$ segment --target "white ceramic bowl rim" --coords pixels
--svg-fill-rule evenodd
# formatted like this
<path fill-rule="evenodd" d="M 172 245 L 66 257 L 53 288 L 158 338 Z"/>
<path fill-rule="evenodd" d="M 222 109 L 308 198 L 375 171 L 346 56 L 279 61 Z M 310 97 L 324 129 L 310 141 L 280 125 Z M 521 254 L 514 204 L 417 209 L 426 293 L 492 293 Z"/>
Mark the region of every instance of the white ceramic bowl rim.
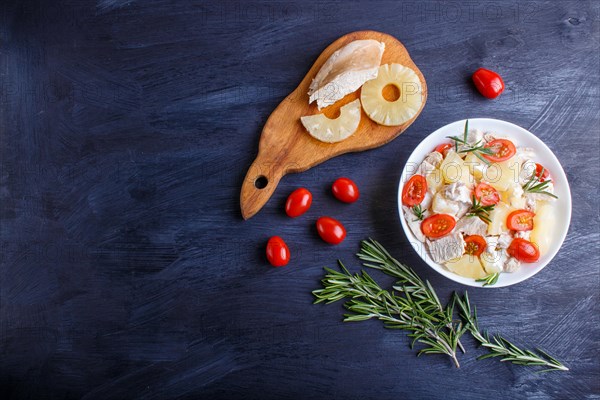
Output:
<path fill-rule="evenodd" d="M 566 176 L 560 163 L 552 151 L 535 135 L 521 127 L 505 121 L 487 118 L 474 118 L 469 120 L 469 129 L 477 128 L 485 132 L 494 132 L 499 137 L 505 137 L 510 139 L 519 147 L 532 147 L 536 157 L 535 161 L 543 165 L 551 172 L 556 194 L 559 198 L 556 202 L 556 220 L 554 236 L 548 253 L 542 254 L 538 262 L 529 264 L 522 264 L 519 270 L 513 273 L 501 273 L 497 284 L 485 288 L 497 288 L 516 284 L 529 278 L 541 271 L 556 255 L 565 239 L 571 219 L 571 194 Z M 477 282 L 473 279 L 462 277 L 448 270 L 441 265 L 436 263 L 429 257 L 424 244 L 417 240 L 406 223 L 403 213 L 401 197 L 403 184 L 414 173 L 415 169 L 430 152 L 440 143 L 449 142 L 447 136 L 459 135 L 463 132 L 465 120 L 460 120 L 446 125 L 438 129 L 422 140 L 409 157 L 403 169 L 398 188 L 398 208 L 402 227 L 411 245 L 423 260 L 433 269 L 444 276 L 454 281 L 468 286 L 481 287 L 483 283 Z"/>

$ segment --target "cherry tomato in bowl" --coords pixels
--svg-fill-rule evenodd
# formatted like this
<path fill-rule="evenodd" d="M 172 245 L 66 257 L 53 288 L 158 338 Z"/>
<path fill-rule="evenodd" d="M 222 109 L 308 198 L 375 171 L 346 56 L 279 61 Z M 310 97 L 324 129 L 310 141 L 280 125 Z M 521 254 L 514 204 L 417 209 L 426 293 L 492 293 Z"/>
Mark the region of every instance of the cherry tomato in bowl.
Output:
<path fill-rule="evenodd" d="M 540 253 L 538 248 L 536 244 L 524 239 L 520 238 L 514 238 L 511 243 L 507 249 L 507 253 L 511 256 L 522 262 L 527 263 L 532 263 L 538 261 L 540 257 Z"/>
<path fill-rule="evenodd" d="M 417 174 L 412 176 L 404 186 L 402 192 L 402 203 L 407 206 L 412 207 L 420 204 L 423 200 L 427 191 L 427 182 L 425 177 Z"/>
<path fill-rule="evenodd" d="M 478 235 L 471 235 L 465 237 L 465 253 L 471 255 L 476 256 L 480 256 L 484 251 L 487 245 L 486 240 L 482 236 Z"/>
<path fill-rule="evenodd" d="M 538 178 L 539 182 L 543 182 L 549 179 L 550 174 L 548 170 L 540 164 L 536 162 L 535 167 L 536 165 L 535 174 L 537 178 Z"/>
<path fill-rule="evenodd" d="M 272 266 L 276 267 L 280 267 L 284 266 L 288 264 L 290 260 L 290 252 L 288 246 L 282 238 L 278 236 L 273 236 L 268 240 L 266 248 L 266 255 L 267 259 Z"/>
<path fill-rule="evenodd" d="M 509 229 L 517 231 L 529 231 L 533 229 L 533 220 L 535 215 L 533 212 L 526 210 L 516 210 L 508 214 L 506 224 Z"/>
<path fill-rule="evenodd" d="M 494 205 L 500 202 L 500 198 L 499 193 L 495 188 L 488 184 L 482 182 L 477 185 L 475 189 L 475 194 L 476 198 L 480 201 L 481 205 L 485 206 Z"/>
<path fill-rule="evenodd" d="M 312 194 L 308 189 L 304 188 L 299 188 L 295 190 L 288 196 L 285 207 L 286 214 L 290 217 L 294 218 L 299 216 L 303 214 L 308 211 L 312 203 Z"/>
<path fill-rule="evenodd" d="M 482 156 L 488 160 L 492 162 L 500 162 L 508 160 L 516 154 L 516 148 L 513 142 L 507 139 L 494 139 L 484 147 L 492 152 L 492 154 L 487 154 L 483 153 Z"/>
<path fill-rule="evenodd" d="M 445 214 L 435 214 L 423 220 L 421 224 L 421 230 L 424 235 L 430 238 L 438 238 L 442 237 L 446 235 L 452 231 L 456 224 L 456 220 L 451 215 Z"/>
<path fill-rule="evenodd" d="M 453 147 L 453 144 L 449 143 L 443 143 L 435 147 L 434 151 L 439 153 L 443 155 L 445 154 L 445 151 Z"/>
<path fill-rule="evenodd" d="M 317 230 L 320 237 L 326 242 L 330 244 L 339 244 L 345 239 L 346 235 L 346 230 L 344 226 L 337 220 L 331 217 L 323 216 L 318 219 L 316 223 Z"/>
<path fill-rule="evenodd" d="M 341 177 L 336 180 L 332 185 L 332 191 L 334 196 L 339 200 L 346 203 L 353 203 L 358 200 L 360 195 L 359 190 L 356 184 L 349 178 Z"/>
<path fill-rule="evenodd" d="M 503 81 L 500 75 L 493 71 L 483 68 L 479 68 L 472 74 L 472 79 L 476 87 L 481 94 L 486 98 L 493 99 L 499 96 L 503 91 L 505 86 Z"/>

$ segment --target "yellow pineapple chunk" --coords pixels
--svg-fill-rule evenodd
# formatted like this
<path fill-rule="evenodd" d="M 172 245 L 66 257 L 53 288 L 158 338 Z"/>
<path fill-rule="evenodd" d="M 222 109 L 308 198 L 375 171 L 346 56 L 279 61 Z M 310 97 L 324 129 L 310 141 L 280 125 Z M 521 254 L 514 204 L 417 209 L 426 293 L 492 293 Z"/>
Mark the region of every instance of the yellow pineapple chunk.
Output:
<path fill-rule="evenodd" d="M 534 227 L 530 236 L 530 241 L 537 245 L 541 254 L 545 254 L 550 250 L 550 246 L 552 241 L 555 224 L 555 212 L 551 203 L 542 203 L 540 202 L 533 220 Z"/>
<path fill-rule="evenodd" d="M 503 270 L 502 265 L 496 258 L 500 258 L 500 255 L 496 253 L 492 254 L 493 253 L 484 252 L 481 256 L 481 262 L 485 271 L 489 274 L 500 272 Z"/>
<path fill-rule="evenodd" d="M 448 184 L 456 182 L 462 182 L 471 187 L 474 181 L 468 167 L 457 153 L 452 151 L 448 153 L 440 166 L 440 170 L 445 184 Z"/>
<path fill-rule="evenodd" d="M 470 173 L 478 180 L 481 180 L 483 176 L 483 173 L 487 165 L 476 156 L 472 153 L 468 153 L 464 161 L 465 165 L 469 168 Z"/>
<path fill-rule="evenodd" d="M 503 232 L 509 231 L 506 224 L 507 217 L 509 213 L 513 211 L 513 209 L 503 202 L 499 202 L 490 213 L 489 218 L 491 221 L 488 225 L 488 235 L 499 235 Z"/>
<path fill-rule="evenodd" d="M 465 254 L 461 258 L 447 262 L 445 265 L 447 269 L 461 276 L 469 278 L 478 279 L 482 278 L 486 276 L 486 274 L 478 257 L 473 255 Z"/>
<path fill-rule="evenodd" d="M 491 164 L 484 169 L 482 179 L 499 191 L 507 191 L 510 187 L 519 182 L 518 178 L 520 169 L 516 156 L 512 158 L 506 161 Z"/>
<path fill-rule="evenodd" d="M 508 188 L 508 190 L 499 192 L 500 200 L 505 203 L 510 205 L 513 209 L 524 209 L 526 206 L 526 199 L 523 195 L 523 191 L 519 184 L 514 184 Z"/>
<path fill-rule="evenodd" d="M 433 193 L 437 193 L 440 189 L 443 183 L 443 178 L 440 170 L 439 169 L 435 169 L 428 174 L 427 173 L 426 178 L 428 189 L 429 191 Z"/>

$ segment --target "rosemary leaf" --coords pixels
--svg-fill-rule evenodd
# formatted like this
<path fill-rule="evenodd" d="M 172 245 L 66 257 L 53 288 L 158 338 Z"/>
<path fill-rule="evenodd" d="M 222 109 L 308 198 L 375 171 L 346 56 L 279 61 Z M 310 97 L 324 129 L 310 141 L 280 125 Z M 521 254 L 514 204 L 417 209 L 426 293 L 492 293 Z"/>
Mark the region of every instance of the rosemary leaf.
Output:
<path fill-rule="evenodd" d="M 370 268 L 377 269 L 389 275 L 398 279 L 393 288 L 403 293 L 407 293 L 425 303 L 428 308 L 435 310 L 436 313 L 444 313 L 444 309 L 435 291 L 428 281 L 423 282 L 419 276 L 408 266 L 401 263 L 390 255 L 382 245 L 373 239 L 361 241 L 361 248 L 357 256 L 362 261 L 364 266 Z M 465 349 L 457 338 L 457 345 L 464 354 Z M 454 329 L 450 322 L 446 325 L 450 329 Z"/>
<path fill-rule="evenodd" d="M 498 280 L 500 274 L 498 272 L 487 275 L 486 277 L 474 280 L 477 282 L 483 282 L 485 283 L 481 286 L 490 286 L 496 284 Z"/>
<path fill-rule="evenodd" d="M 549 180 L 544 181 L 540 181 L 540 177 L 543 176 L 544 169 L 542 166 L 542 169 L 538 176 L 534 170 L 530 178 L 522 187 L 525 193 L 534 193 L 547 195 L 556 199 L 558 199 L 557 196 L 547 191 L 549 185 L 551 181 Z"/>
<path fill-rule="evenodd" d="M 413 338 L 413 343 L 419 343 L 424 346 L 419 352 L 421 354 L 440 353 L 448 355 L 458 368 L 460 365 L 456 356 L 456 348 L 459 341 L 454 326 L 453 321 L 436 307 L 430 307 L 431 303 L 436 300 L 423 301 L 425 293 L 404 287 L 401 292 L 389 291 L 381 288 L 366 271 L 354 274 L 349 273 L 343 264 L 339 261 L 340 271 L 326 269 L 327 273 L 322 281 L 323 288 L 312 292 L 316 299 L 315 303 L 322 302 L 329 303 L 346 298 L 345 308 L 351 312 L 344 315 L 344 322 L 351 322 L 362 321 L 374 318 L 383 321 L 386 328 L 408 330 Z M 411 270 L 398 269 L 394 271 L 402 276 L 408 272 L 407 278 L 411 282 L 421 283 L 421 288 L 426 288 L 418 276 Z M 459 330 L 461 334 L 465 331 Z"/>
<path fill-rule="evenodd" d="M 474 217 L 476 216 L 489 223 L 491 223 L 491 219 L 489 218 L 490 212 L 494 210 L 494 205 L 482 206 L 480 202 L 477 199 L 475 195 L 472 195 L 472 201 L 473 205 L 470 211 L 467 215 L 469 217 Z"/>
<path fill-rule="evenodd" d="M 456 303 L 459 307 L 459 313 L 465 324 L 472 335 L 482 346 L 487 348 L 490 353 L 478 357 L 479 360 L 498 357 L 503 361 L 507 361 L 515 364 L 529 366 L 543 366 L 548 368 L 537 372 L 559 371 L 568 371 L 568 368 L 555 358 L 550 356 L 545 352 L 537 349 L 538 353 L 526 349 L 524 350 L 520 348 L 511 342 L 499 335 L 494 335 L 492 341 L 487 333 L 480 331 L 477 320 L 477 314 L 475 308 L 471 309 L 467 292 L 466 292 L 462 299 L 454 292 L 454 298 Z"/>
<path fill-rule="evenodd" d="M 472 153 L 483 162 L 487 165 L 490 165 L 490 161 L 484 158 L 482 155 L 483 154 L 491 155 L 495 153 L 489 148 L 484 145 L 481 140 L 473 144 L 468 143 L 468 126 L 469 122 L 470 121 L 466 120 L 462 139 L 456 136 L 449 136 L 446 137 L 454 141 L 454 145 L 456 153 Z M 459 151 L 459 143 L 462 147 Z"/>
<path fill-rule="evenodd" d="M 422 221 L 424 218 L 424 214 L 423 216 L 424 211 L 421 207 L 420 203 L 419 205 L 414 206 L 412 209 L 417 219 L 413 220 L 413 222 L 420 221 Z"/>
<path fill-rule="evenodd" d="M 344 322 L 354 322 L 377 319 L 383 322 L 385 328 L 405 330 L 411 339 L 411 349 L 417 344 L 423 346 L 417 351 L 417 356 L 425 354 L 444 354 L 451 358 L 457 368 L 459 365 L 456 348 L 461 346 L 459 338 L 468 331 L 490 353 L 479 356 L 478 359 L 494 358 L 520 365 L 545 367 L 540 372 L 561 370 L 565 371 L 569 369 L 556 359 L 541 350 L 533 351 L 521 348 L 499 335 L 490 337 L 487 332 L 479 330 L 475 306 L 471 307 L 466 291 L 462 300 L 456 293 L 444 308 L 429 281 L 423 281 L 410 267 L 397 261 L 377 241 L 370 239 L 361 242 L 361 249 L 357 255 L 362 260 L 365 267 L 377 269 L 398 279 L 392 290 L 385 290 L 365 271 L 353 274 L 339 261 L 340 270 L 325 268 L 326 276 L 321 280 L 323 287 L 312 292 L 316 299 L 315 303 L 330 303 L 345 299 L 344 307 L 350 312 L 344 314 Z M 462 317 L 458 321 L 454 320 L 454 309 Z"/>

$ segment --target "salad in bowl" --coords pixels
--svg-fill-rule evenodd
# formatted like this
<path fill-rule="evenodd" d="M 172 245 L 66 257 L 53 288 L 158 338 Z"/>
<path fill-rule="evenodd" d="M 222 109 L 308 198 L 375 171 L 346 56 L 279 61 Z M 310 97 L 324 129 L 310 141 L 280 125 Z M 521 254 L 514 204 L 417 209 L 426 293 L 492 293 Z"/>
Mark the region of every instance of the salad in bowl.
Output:
<path fill-rule="evenodd" d="M 423 141 L 410 158 L 403 172 L 399 190 L 399 207 L 402 224 L 414 247 L 430 266 L 451 279 L 473 286 L 504 286 L 522 281 L 542 269 L 557 252 L 566 234 L 570 218 L 570 195 L 565 175 L 553 154 L 539 139 L 523 129 L 503 121 L 478 119 L 456 122 L 438 130 Z"/>

